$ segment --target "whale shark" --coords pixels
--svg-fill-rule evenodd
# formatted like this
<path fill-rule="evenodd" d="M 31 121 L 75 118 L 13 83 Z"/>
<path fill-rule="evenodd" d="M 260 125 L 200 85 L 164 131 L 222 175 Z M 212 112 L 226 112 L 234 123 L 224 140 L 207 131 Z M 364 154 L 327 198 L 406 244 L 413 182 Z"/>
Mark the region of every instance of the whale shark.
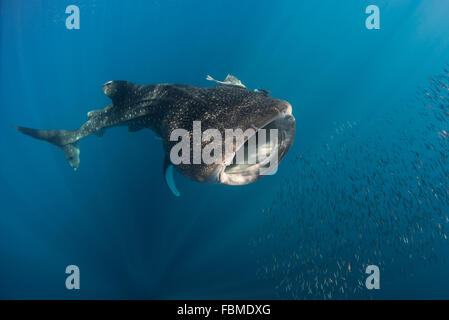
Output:
<path fill-rule="evenodd" d="M 202 131 L 213 128 L 224 134 L 227 129 L 240 129 L 244 131 L 252 128 L 256 134 L 263 129 L 276 129 L 277 135 L 275 140 L 276 158 L 270 159 L 277 166 L 292 145 L 295 133 L 295 121 L 290 103 L 284 100 L 270 97 L 267 90 L 249 90 L 236 77 L 228 75 L 227 79 L 217 86 L 209 87 L 202 87 L 183 84 L 163 84 L 141 85 L 121 80 L 109 81 L 102 86 L 103 91 L 112 101 L 104 109 L 89 111 L 87 115 L 88 120 L 76 130 L 41 130 L 15 126 L 18 131 L 31 137 L 45 141 L 59 147 L 64 153 L 73 170 L 77 170 L 80 164 L 79 140 L 93 134 L 102 137 L 106 129 L 117 126 L 126 126 L 131 133 L 147 128 L 153 131 L 162 139 L 165 155 L 163 170 L 167 185 L 175 196 L 180 195 L 173 178 L 173 169 L 197 182 L 214 183 L 229 185 L 242 185 L 254 182 L 263 176 L 260 172 L 261 167 L 266 166 L 266 162 L 258 161 L 239 164 L 233 161 L 238 151 L 245 151 L 248 159 L 258 150 L 247 146 L 251 137 L 247 137 L 238 144 L 234 143 L 231 155 L 212 163 L 172 163 L 170 156 L 170 152 L 177 142 L 171 138 L 172 131 L 182 128 L 192 136 L 195 122 L 200 122 Z M 257 145 L 259 140 L 255 140 Z"/>

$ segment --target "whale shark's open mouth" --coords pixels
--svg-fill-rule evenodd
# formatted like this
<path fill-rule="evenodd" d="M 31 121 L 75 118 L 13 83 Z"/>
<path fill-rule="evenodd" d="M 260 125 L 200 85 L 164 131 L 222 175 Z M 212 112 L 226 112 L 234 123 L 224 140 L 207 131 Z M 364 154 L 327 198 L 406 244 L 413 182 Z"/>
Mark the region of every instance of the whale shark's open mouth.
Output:
<path fill-rule="evenodd" d="M 263 176 L 273 174 L 277 171 L 277 166 L 289 149 L 293 141 L 295 133 L 295 121 L 290 112 L 276 118 L 257 130 L 257 133 L 247 139 L 245 143 L 233 154 L 232 162 L 228 165 L 226 165 L 220 175 L 220 183 L 230 185 L 242 185 L 251 183 Z M 244 161 L 238 161 L 237 156 L 238 152 L 243 152 L 244 157 Z M 265 133 L 261 135 L 262 131 L 262 128 Z"/>

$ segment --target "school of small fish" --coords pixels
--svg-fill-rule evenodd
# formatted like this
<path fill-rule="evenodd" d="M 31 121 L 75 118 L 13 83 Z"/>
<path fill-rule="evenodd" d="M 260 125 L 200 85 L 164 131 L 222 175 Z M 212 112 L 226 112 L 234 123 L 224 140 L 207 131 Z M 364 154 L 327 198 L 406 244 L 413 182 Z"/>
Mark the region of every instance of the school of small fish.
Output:
<path fill-rule="evenodd" d="M 440 253 L 448 248 L 449 206 L 449 71 L 447 66 L 442 74 L 430 79 L 427 85 L 417 90 L 415 96 L 382 119 L 369 121 L 363 124 L 353 121 L 338 126 L 332 136 L 314 154 L 304 153 L 292 154 L 295 172 L 285 179 L 271 205 L 262 212 L 266 222 L 263 227 L 263 236 L 253 240 L 253 246 L 262 248 L 271 254 L 259 257 L 258 278 L 275 281 L 278 298 L 310 299 L 372 298 L 376 292 L 365 287 L 366 267 L 371 264 L 377 265 L 383 274 L 384 284 L 394 285 L 394 279 L 408 277 L 416 271 L 432 273 L 432 265 L 447 262 L 446 257 Z"/>

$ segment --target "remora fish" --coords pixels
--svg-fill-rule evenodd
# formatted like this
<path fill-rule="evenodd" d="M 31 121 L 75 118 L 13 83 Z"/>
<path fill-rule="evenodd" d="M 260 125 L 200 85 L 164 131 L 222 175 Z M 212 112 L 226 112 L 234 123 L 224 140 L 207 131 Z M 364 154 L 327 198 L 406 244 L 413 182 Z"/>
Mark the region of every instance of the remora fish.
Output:
<path fill-rule="evenodd" d="M 209 75 L 207 75 L 206 80 L 215 82 L 219 84 L 226 85 L 231 85 L 238 86 L 244 88 L 246 88 L 246 86 L 238 79 L 234 76 L 230 74 L 228 74 L 224 81 L 220 81 L 216 80 Z"/>
<path fill-rule="evenodd" d="M 271 160 L 276 166 L 286 154 L 293 142 L 295 131 L 295 120 L 292 114 L 292 107 L 288 102 L 267 96 L 266 92 L 251 91 L 242 86 L 226 85 L 206 88 L 180 84 L 137 85 L 126 81 L 111 81 L 103 84 L 103 91 L 113 102 L 103 109 L 87 112 L 88 119 L 78 130 L 40 130 L 15 126 L 17 130 L 34 138 L 44 140 L 61 148 L 71 166 L 77 171 L 80 162 L 78 140 L 95 133 L 101 137 L 105 129 L 116 126 L 128 126 L 128 131 L 133 132 L 146 128 L 153 130 L 162 139 L 165 152 L 164 171 L 166 182 L 175 196 L 180 196 L 173 179 L 173 166 L 181 173 L 196 181 L 232 185 L 241 185 L 253 182 L 261 177 L 259 170 L 266 162 L 257 162 L 253 164 L 237 164 L 224 159 L 220 163 L 206 164 L 172 164 L 169 157 L 171 148 L 178 142 L 169 140 L 173 130 L 183 128 L 192 136 L 194 121 L 201 121 L 201 131 L 213 128 L 218 130 L 224 135 L 225 129 L 240 129 L 244 131 L 250 128 L 255 130 L 266 129 L 278 129 L 277 150 L 277 158 Z M 234 146 L 232 160 L 239 148 L 248 148 L 243 151 L 251 157 L 247 143 Z"/>

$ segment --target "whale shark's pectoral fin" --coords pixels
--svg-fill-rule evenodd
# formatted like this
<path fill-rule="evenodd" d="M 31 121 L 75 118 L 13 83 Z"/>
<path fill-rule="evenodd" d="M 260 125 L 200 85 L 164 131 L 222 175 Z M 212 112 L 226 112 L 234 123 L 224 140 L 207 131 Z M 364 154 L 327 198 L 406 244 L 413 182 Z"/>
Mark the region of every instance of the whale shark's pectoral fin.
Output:
<path fill-rule="evenodd" d="M 173 194 L 174 195 L 179 198 L 180 194 L 176 186 L 174 181 L 173 170 L 174 168 L 167 156 L 166 155 L 164 162 L 164 174 L 165 180 L 169 188 Z"/>

